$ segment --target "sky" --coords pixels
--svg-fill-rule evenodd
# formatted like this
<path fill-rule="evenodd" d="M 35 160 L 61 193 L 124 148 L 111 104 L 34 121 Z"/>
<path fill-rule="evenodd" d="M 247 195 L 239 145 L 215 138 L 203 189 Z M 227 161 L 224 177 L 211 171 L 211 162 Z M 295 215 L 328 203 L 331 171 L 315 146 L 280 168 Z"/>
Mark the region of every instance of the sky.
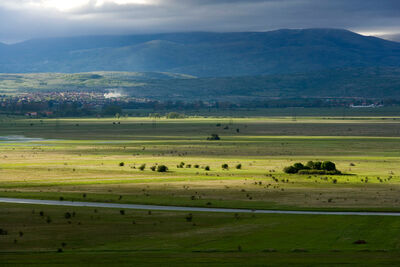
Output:
<path fill-rule="evenodd" d="M 0 42 L 13 43 L 29 39 L 38 38 L 90 35 L 129 34 L 199 31 L 212 31 L 216 32 L 239 31 L 265 31 L 286 28 L 342 28 L 351 30 L 362 34 L 379 36 L 396 34 L 400 33 L 400 0 L 0 0 Z"/>

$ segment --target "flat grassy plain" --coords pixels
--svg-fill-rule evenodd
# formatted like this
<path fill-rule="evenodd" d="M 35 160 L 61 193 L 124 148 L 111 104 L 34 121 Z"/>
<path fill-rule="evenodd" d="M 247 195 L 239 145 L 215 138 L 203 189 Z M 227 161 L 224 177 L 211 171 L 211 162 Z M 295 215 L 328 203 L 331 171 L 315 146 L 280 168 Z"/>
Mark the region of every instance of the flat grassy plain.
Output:
<path fill-rule="evenodd" d="M 0 197 L 55 199 L 125 203 L 261 209 L 400 211 L 400 117 L 389 116 L 385 117 L 308 117 L 192 118 L 175 120 L 140 118 L 102 119 L 28 119 L 0 117 L 0 136 L 9 137 L 0 142 Z M 0 228 L 8 231 L 8 235 L 0 235 L 0 262 L 12 264 L 75 264 L 79 263 L 128 264 L 136 263 L 182 265 L 192 263 L 198 265 L 280 265 L 284 264 L 311 265 L 331 264 L 394 265 L 400 257 L 400 221 L 397 217 L 317 216 L 289 215 L 246 215 L 203 213 L 193 213 L 193 220 L 186 219 L 189 213 L 128 211 L 122 216 L 119 210 L 0 204 Z M 304 163 L 309 160 L 332 160 L 345 175 L 340 176 L 324 175 L 289 175 L 282 172 L 283 167 L 299 161 Z M 152 172 L 149 167 L 161 164 L 168 166 L 169 173 Z M 211 141 L 205 139 L 213 133 L 219 134 L 221 141 Z M 65 212 L 75 212 L 77 216 L 66 219 Z M 357 245 L 352 243 L 357 240 L 365 240 L 367 244 Z M 223 163 L 229 164 L 229 171 L 220 168 Z M 23 136 L 36 139 L 19 139 L 14 136 Z M 142 164 L 147 164 L 144 171 L 138 169 Z M 184 168 L 177 167 L 181 162 L 185 163 Z M 63 253 L 55 253 L 61 247 Z M 241 169 L 234 168 L 240 163 Z"/>

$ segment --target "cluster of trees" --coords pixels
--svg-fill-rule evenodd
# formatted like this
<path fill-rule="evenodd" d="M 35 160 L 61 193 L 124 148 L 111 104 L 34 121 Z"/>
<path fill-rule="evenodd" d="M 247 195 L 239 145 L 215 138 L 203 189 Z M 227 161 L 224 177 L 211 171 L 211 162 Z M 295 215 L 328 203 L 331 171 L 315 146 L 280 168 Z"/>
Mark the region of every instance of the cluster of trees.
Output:
<path fill-rule="evenodd" d="M 341 174 L 341 172 L 340 171 L 336 169 L 336 164 L 330 161 L 326 161 L 322 162 L 318 161 L 310 161 L 305 165 L 303 165 L 303 164 L 299 162 L 292 165 L 284 168 L 284 172 L 290 174 L 297 174 L 295 173 L 302 174 Z"/>

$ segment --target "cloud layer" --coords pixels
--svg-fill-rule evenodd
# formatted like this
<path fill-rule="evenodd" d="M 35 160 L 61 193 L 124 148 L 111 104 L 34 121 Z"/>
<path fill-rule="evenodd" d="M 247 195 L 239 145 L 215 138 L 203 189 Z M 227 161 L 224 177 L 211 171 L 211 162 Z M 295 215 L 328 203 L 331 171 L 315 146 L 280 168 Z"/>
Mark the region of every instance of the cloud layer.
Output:
<path fill-rule="evenodd" d="M 317 27 L 344 28 L 368 34 L 391 34 L 400 32 L 400 1 L 395 0 L 253 0 L 0 0 L 0 41 L 11 42 L 34 38 L 61 36 L 144 33 L 187 31 L 263 31 L 281 28 L 312 28 Z"/>

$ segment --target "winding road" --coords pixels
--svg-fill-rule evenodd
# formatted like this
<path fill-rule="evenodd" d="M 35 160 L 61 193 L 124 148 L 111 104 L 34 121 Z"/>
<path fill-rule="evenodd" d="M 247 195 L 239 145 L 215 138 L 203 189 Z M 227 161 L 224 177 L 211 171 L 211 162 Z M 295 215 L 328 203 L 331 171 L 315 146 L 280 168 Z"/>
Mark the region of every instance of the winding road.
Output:
<path fill-rule="evenodd" d="M 279 210 L 261 210 L 241 209 L 219 208 L 208 208 L 194 207 L 172 206 L 149 205 L 129 204 L 109 203 L 87 202 L 64 201 L 48 200 L 22 199 L 13 198 L 0 198 L 0 203 L 26 204 L 58 206 L 81 207 L 110 208 L 142 210 L 167 211 L 197 212 L 210 212 L 233 213 L 244 213 L 267 214 L 283 214 L 306 215 L 341 215 L 364 216 L 400 216 L 400 212 L 362 212 L 320 211 L 301 211 Z"/>

